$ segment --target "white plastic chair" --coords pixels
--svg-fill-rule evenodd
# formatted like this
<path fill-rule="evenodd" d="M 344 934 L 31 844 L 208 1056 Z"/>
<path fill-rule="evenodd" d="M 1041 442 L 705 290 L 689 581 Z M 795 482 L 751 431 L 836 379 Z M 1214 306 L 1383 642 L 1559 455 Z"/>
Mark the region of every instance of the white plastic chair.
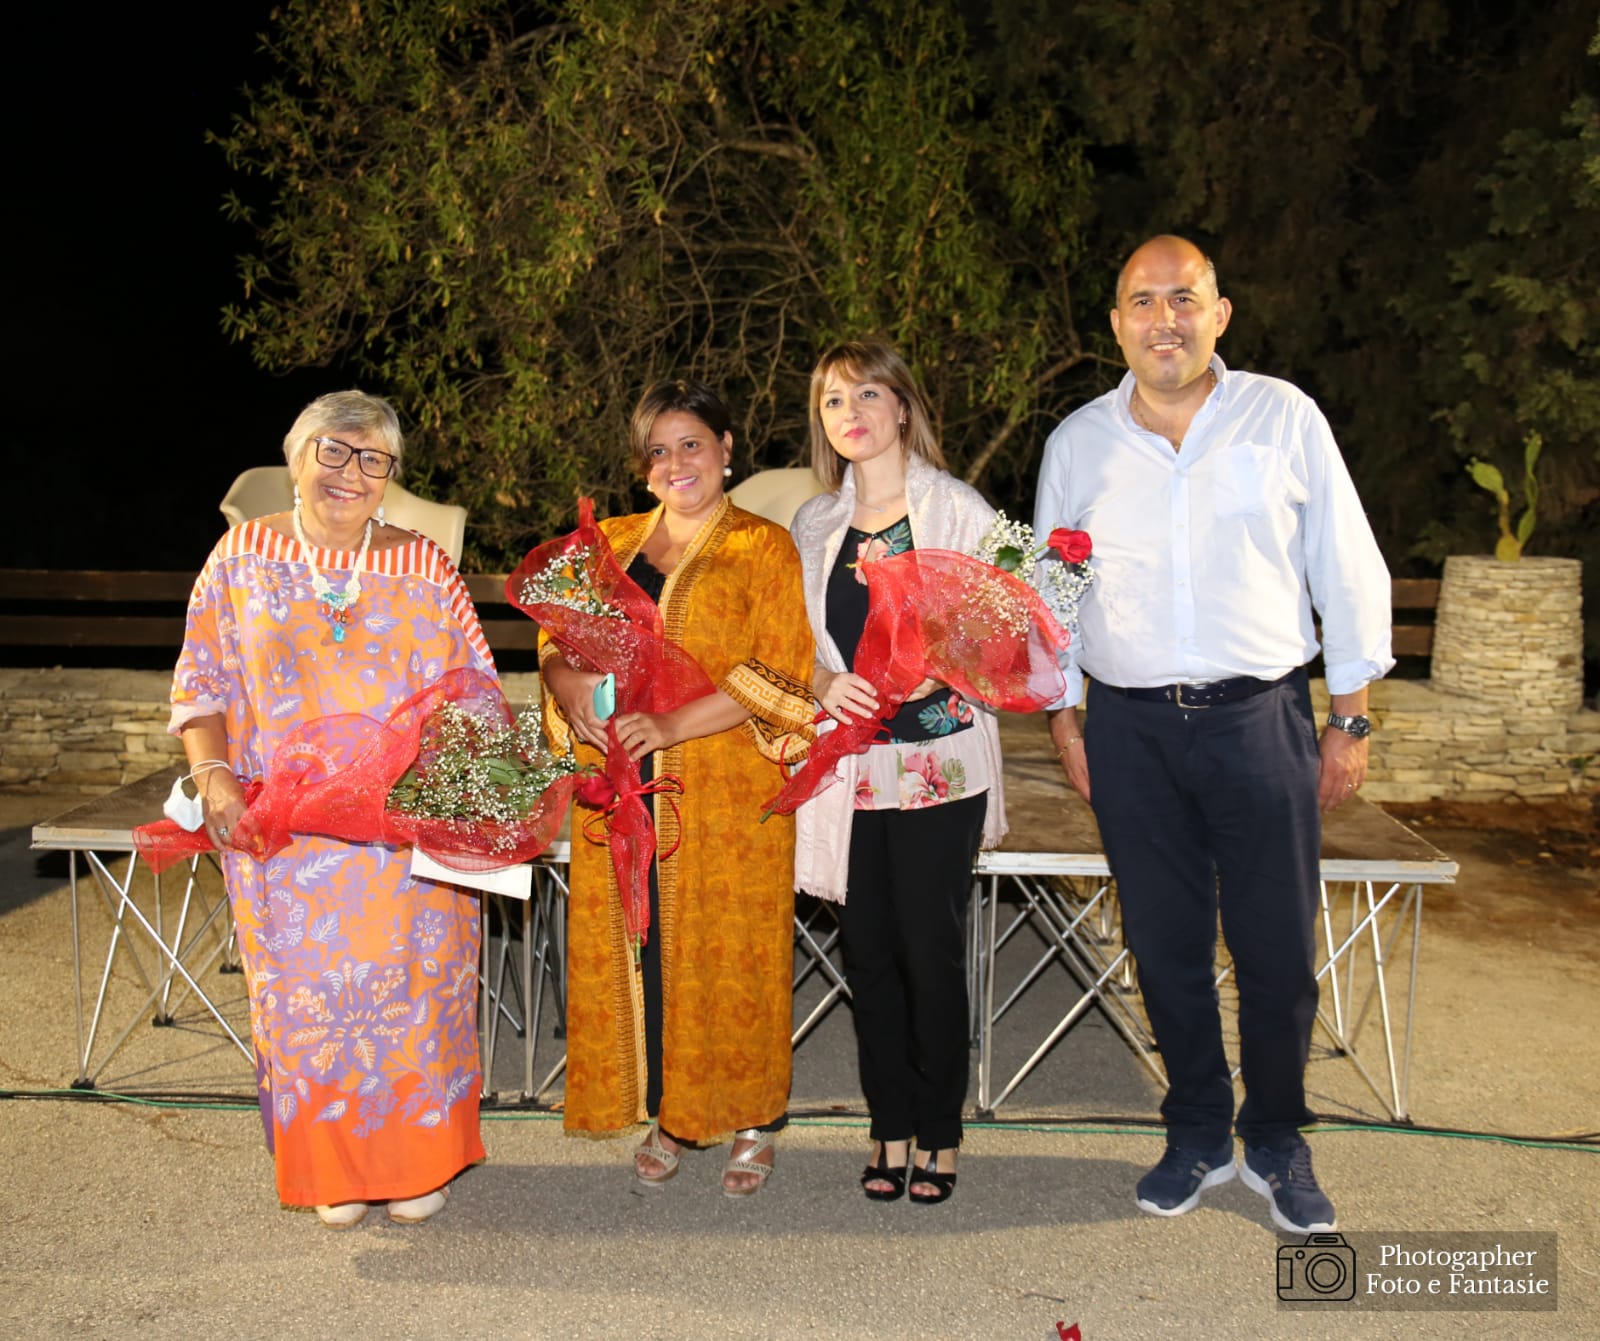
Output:
<path fill-rule="evenodd" d="M 383 494 L 386 520 L 432 539 L 459 565 L 462 552 L 467 511 L 464 507 L 425 500 L 409 492 L 391 480 Z M 219 506 L 230 526 L 258 517 L 289 510 L 293 502 L 293 485 L 287 466 L 249 468 L 237 477 Z"/>
<path fill-rule="evenodd" d="M 756 472 L 729 490 L 729 497 L 735 505 L 788 528 L 801 504 L 824 491 L 824 487 L 810 468 L 784 468 Z"/>

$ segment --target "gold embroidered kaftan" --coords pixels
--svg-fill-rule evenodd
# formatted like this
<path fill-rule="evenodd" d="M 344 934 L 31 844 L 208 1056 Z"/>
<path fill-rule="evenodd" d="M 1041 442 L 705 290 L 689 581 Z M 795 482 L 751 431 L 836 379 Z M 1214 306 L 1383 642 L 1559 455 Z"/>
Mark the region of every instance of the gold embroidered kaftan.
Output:
<path fill-rule="evenodd" d="M 776 1119 L 786 1108 L 791 1073 L 793 821 L 778 815 L 761 824 L 762 804 L 783 785 L 777 760 L 804 758 L 814 709 L 809 683 L 815 648 L 804 612 L 799 558 L 786 531 L 723 500 L 668 577 L 660 600 L 666 635 L 693 655 L 717 687 L 753 712 L 738 728 L 655 752 L 654 776 L 676 775 L 684 783 L 676 814 L 663 798 L 656 805 L 660 852 L 676 851 L 659 862 L 660 916 L 648 934 L 661 939 L 664 1025 L 661 1124 L 681 1140 L 702 1141 Z M 613 868 L 606 846 L 586 840 L 575 811 L 567 948 L 568 976 L 565 1126 L 576 1131 L 611 1131 L 645 1119 L 645 1062 L 642 985 L 625 933 Z M 660 510 L 600 522 L 623 568 L 630 563 L 661 517 Z M 545 696 L 547 729 L 560 744 L 568 735 L 553 698 Z M 598 753 L 579 745 L 580 761 L 593 762 Z"/>

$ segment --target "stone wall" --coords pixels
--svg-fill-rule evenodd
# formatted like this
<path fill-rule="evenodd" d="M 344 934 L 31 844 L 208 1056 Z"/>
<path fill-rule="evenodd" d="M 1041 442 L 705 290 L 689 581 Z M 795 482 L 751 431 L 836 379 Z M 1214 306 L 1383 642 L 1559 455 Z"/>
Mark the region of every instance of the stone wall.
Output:
<path fill-rule="evenodd" d="M 178 742 L 166 734 L 167 698 L 171 682 L 170 672 L 87 669 L 22 670 L 0 669 L 0 787 L 9 792 L 52 791 L 95 795 L 143 777 L 182 757 Z"/>
<path fill-rule="evenodd" d="M 1600 792 L 1600 712 L 1581 709 L 1561 713 L 1517 711 L 1441 689 L 1436 681 L 1383 680 L 1371 686 L 1369 712 L 1374 724 L 1368 779 L 1361 792 L 1371 801 L 1386 801 L 1542 799 Z M 1313 681 L 1313 696 L 1319 722 L 1328 710 L 1324 682 Z"/>
<path fill-rule="evenodd" d="M 1363 791 L 1372 800 L 1547 798 L 1600 791 L 1600 712 L 1526 713 L 1467 698 L 1423 681 L 1382 681 L 1372 687 L 1370 712 L 1375 723 L 1369 780 Z M 105 670 L 0 670 L 0 790 L 97 794 L 144 776 L 182 757 L 175 739 L 166 734 L 169 673 Z M 532 673 L 505 676 L 507 697 L 517 706 L 538 700 L 538 676 Z M 1313 685 L 1319 719 L 1326 710 L 1327 694 L 1320 680 Z"/>
<path fill-rule="evenodd" d="M 92 669 L 0 669 L 0 791 L 99 794 L 138 779 L 183 758 L 178 740 L 166 732 L 171 672 Z M 537 674 L 505 675 L 506 692 L 514 705 L 538 700 Z"/>

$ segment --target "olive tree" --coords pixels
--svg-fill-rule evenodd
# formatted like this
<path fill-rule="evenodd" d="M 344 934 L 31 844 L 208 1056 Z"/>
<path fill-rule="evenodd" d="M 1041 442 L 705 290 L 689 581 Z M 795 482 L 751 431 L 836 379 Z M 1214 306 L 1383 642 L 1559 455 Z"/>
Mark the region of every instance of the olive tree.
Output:
<path fill-rule="evenodd" d="M 614 509 L 630 497 L 626 418 L 642 387 L 663 376 L 696 376 L 722 387 L 736 411 L 740 470 L 804 459 L 807 374 L 821 346 L 874 330 L 895 339 L 926 380 L 956 467 L 1006 496 L 1024 497 L 1040 426 L 1068 405 L 1098 356 L 1073 325 L 1072 290 L 1088 176 L 1078 144 L 1046 98 L 996 88 L 971 54 L 976 37 L 956 4 L 829 0 L 579 0 L 524 5 L 505 0 L 288 0 L 263 38 L 279 76 L 255 89 L 219 143 L 245 179 L 228 206 L 248 232 L 241 300 L 225 311 L 226 328 L 268 369 L 338 364 L 396 399 L 408 420 L 417 488 L 468 505 L 476 558 L 502 561 L 569 524 L 579 491 Z"/>

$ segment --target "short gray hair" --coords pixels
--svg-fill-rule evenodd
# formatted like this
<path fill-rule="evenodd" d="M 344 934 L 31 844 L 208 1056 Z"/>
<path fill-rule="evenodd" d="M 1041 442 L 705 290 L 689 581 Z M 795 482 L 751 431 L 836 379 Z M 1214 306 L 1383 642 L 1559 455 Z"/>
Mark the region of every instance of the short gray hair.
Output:
<path fill-rule="evenodd" d="M 310 402 L 299 414 L 284 439 L 283 451 L 292 476 L 297 471 L 307 447 L 317 436 L 339 437 L 343 433 L 359 432 L 378 439 L 377 446 L 396 458 L 394 475 L 398 476 L 403 458 L 404 440 L 396 411 L 386 399 L 357 390 L 346 390 L 323 395 Z"/>

